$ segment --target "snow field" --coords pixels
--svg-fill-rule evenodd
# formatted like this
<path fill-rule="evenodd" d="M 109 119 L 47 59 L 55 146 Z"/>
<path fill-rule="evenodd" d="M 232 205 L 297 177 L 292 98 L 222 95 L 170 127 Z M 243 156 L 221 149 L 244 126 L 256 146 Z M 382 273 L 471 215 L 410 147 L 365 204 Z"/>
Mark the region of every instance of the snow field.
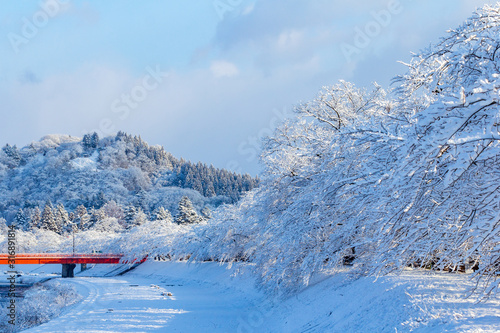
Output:
<path fill-rule="evenodd" d="M 369 277 L 353 278 L 346 270 L 332 277 L 317 276 L 316 281 L 295 296 L 281 300 L 268 297 L 254 287 L 255 282 L 249 266 L 235 264 L 231 269 L 214 263 L 190 264 L 183 262 L 148 262 L 122 276 L 105 278 L 87 277 L 59 280 L 63 283 L 74 284 L 84 297 L 82 302 L 65 310 L 62 316 L 26 332 L 296 332 L 500 332 L 500 301 L 493 299 L 479 304 L 475 298 L 465 298 L 472 282 L 467 274 L 436 273 L 408 270 L 399 275 L 391 275 L 378 278 Z M 103 274 L 112 269 L 111 265 L 103 265 L 81 274 Z"/>

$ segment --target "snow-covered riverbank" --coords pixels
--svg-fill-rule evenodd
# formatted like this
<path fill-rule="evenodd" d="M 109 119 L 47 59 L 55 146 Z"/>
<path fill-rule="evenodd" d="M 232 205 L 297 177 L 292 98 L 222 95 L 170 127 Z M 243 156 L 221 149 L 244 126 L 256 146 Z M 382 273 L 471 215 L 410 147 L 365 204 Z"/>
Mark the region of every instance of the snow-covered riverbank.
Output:
<path fill-rule="evenodd" d="M 66 309 L 60 317 L 26 332 L 231 332 L 444 332 L 495 332 L 500 330 L 500 301 L 494 300 L 484 303 L 475 303 L 475 299 L 465 299 L 466 291 L 470 284 L 467 275 L 444 273 L 430 275 L 421 271 L 409 271 L 399 276 L 350 280 L 343 274 L 317 282 L 294 297 L 281 301 L 271 300 L 254 288 L 253 279 L 244 266 L 236 266 L 230 270 L 213 263 L 195 264 L 164 262 L 148 262 L 122 276 L 104 278 L 100 277 L 81 277 L 59 281 L 74 285 L 84 298 L 82 302 Z M 101 275 L 112 268 L 103 265 L 82 274 L 88 275 Z M 232 278 L 235 269 L 242 269 L 242 274 Z"/>

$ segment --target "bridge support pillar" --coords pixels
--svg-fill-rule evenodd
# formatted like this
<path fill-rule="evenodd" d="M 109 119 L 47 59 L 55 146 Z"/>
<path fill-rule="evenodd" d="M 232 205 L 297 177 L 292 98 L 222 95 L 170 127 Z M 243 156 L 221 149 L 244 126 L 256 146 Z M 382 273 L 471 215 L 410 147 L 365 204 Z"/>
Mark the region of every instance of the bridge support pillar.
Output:
<path fill-rule="evenodd" d="M 76 264 L 62 264 L 62 278 L 73 278 L 74 276 L 74 269 L 76 266 Z"/>

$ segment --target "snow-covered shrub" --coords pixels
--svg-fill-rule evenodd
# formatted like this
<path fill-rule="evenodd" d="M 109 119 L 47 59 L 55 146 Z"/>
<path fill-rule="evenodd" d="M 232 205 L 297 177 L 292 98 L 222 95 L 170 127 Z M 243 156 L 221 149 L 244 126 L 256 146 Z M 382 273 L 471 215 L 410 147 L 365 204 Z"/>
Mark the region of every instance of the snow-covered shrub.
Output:
<path fill-rule="evenodd" d="M 25 292 L 23 299 L 16 299 L 16 317 L 17 321 L 15 327 L 8 323 L 9 319 L 7 315 L 6 303 L 2 303 L 0 318 L 0 330 L 3 332 L 16 332 L 27 329 L 34 326 L 40 325 L 59 315 L 62 309 L 80 301 L 81 297 L 76 291 L 76 289 L 72 286 L 55 281 L 49 281 L 42 284 L 36 284 Z"/>
<path fill-rule="evenodd" d="M 182 237 L 178 237 L 174 249 L 173 254 L 177 257 L 186 257 L 190 255 L 192 260 L 201 261 L 211 261 L 226 262 L 230 263 L 238 261 L 250 261 L 254 254 L 260 255 L 260 251 L 256 254 L 257 249 L 252 245 L 256 243 L 256 238 L 260 236 L 257 232 L 258 223 L 262 220 L 261 216 L 254 206 L 258 203 L 254 197 L 256 193 L 255 190 L 250 192 L 236 204 L 220 206 L 213 214 L 212 219 L 207 222 L 193 226 L 192 232 Z"/>
<path fill-rule="evenodd" d="M 135 227 L 115 238 L 113 242 L 108 243 L 108 245 L 103 247 L 104 251 L 111 253 L 122 253 L 126 255 L 125 260 L 141 259 L 147 256 L 152 259 L 156 257 L 166 258 L 171 256 L 175 249 L 174 244 L 178 238 L 183 238 L 189 232 L 191 228 L 173 223 L 167 220 L 157 220 L 153 221 L 149 221 L 141 225 Z"/>

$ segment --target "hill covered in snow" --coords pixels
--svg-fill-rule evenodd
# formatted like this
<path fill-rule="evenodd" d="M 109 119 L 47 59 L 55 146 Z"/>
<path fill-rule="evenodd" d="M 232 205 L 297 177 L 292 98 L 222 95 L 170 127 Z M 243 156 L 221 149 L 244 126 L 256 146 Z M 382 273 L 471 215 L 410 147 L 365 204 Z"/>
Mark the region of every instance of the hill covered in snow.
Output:
<path fill-rule="evenodd" d="M 141 210 L 147 217 L 151 217 L 161 208 L 176 215 L 179 203 L 183 197 L 188 197 L 199 215 L 205 207 L 213 209 L 224 203 L 232 203 L 237 201 L 243 193 L 257 186 L 259 180 L 247 175 L 240 175 L 200 163 L 193 163 L 174 157 L 159 146 L 150 146 L 139 137 L 122 133 L 101 139 L 95 133 L 79 138 L 63 135 L 49 135 L 20 149 L 7 143 L 0 151 L 0 216 L 6 219 L 8 223 L 15 222 L 21 227 L 27 229 L 40 224 L 43 212 L 48 202 L 56 216 L 58 208 L 64 214 L 79 214 L 76 210 L 99 210 L 108 203 L 121 209 L 125 214 L 127 210 Z"/>

